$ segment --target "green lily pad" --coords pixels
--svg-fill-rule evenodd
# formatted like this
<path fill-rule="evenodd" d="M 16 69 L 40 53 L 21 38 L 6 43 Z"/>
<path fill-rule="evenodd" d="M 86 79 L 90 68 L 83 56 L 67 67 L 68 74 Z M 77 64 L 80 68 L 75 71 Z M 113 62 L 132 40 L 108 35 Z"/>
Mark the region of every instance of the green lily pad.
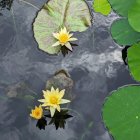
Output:
<path fill-rule="evenodd" d="M 104 15 L 108 15 L 111 11 L 111 7 L 109 2 L 107 1 L 109 0 L 94 0 L 93 7 L 95 12 L 98 12 Z"/>
<path fill-rule="evenodd" d="M 126 87 L 120 88 L 116 91 L 114 91 L 110 97 L 107 100 L 104 105 L 103 110 L 103 119 L 106 126 L 109 130 L 110 134 L 114 137 L 114 140 L 139 140 L 140 136 L 139 129 L 140 131 L 140 86 L 128 86 Z"/>
<path fill-rule="evenodd" d="M 128 15 L 128 11 L 135 2 L 135 0 L 109 0 L 110 3 L 113 9 L 114 10 L 119 14 L 122 16 L 127 17 Z"/>
<path fill-rule="evenodd" d="M 139 32 L 140 32 L 140 0 L 136 0 L 136 2 L 135 3 L 129 11 L 128 14 L 128 19 L 130 24 L 133 28 L 135 30 Z"/>
<path fill-rule="evenodd" d="M 131 73 L 135 80 L 140 81 L 140 43 L 134 45 L 128 49 L 128 55 L 127 53 L 128 61 L 129 68 L 131 72 Z"/>
<path fill-rule="evenodd" d="M 117 43 L 120 45 L 131 45 L 139 41 L 140 39 L 140 33 L 133 30 L 133 29 L 129 24 L 127 19 L 119 19 L 121 20 L 117 20 L 112 24 L 111 29 L 111 33 L 113 38 L 116 42 Z"/>
<path fill-rule="evenodd" d="M 91 27 L 91 14 L 89 8 L 87 4 L 84 0 L 49 0 L 38 13 L 33 24 L 34 36 L 37 42 L 38 42 L 39 48 L 40 49 L 50 54 L 57 54 L 60 50 L 61 46 L 56 47 L 52 47 L 52 46 L 56 41 L 52 34 L 59 31 L 61 28 L 65 26 L 66 27 L 68 31 L 73 31 L 73 32 L 77 31 L 81 32 L 86 30 L 90 25 Z"/>

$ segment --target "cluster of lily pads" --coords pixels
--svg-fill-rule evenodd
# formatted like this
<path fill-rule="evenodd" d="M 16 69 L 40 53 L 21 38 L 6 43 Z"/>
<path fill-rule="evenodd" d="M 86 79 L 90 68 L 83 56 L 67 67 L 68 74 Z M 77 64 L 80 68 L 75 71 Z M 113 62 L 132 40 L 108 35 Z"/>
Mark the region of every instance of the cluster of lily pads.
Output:
<path fill-rule="evenodd" d="M 123 54 L 123 58 L 126 59 L 125 62 L 127 64 L 133 78 L 138 82 L 140 82 L 140 0 L 120 0 L 122 1 L 114 0 L 94 0 L 93 7 L 95 11 L 100 13 L 104 15 L 108 15 L 111 11 L 111 6 L 114 11 L 120 15 L 120 18 L 113 22 L 112 26 L 111 27 L 111 33 L 113 38 L 115 42 L 123 47 L 125 47 L 122 52 L 126 54 Z M 140 127 L 140 85 L 129 85 L 124 87 L 120 88 L 116 91 L 114 91 L 111 95 L 106 101 L 104 105 L 103 112 L 103 119 L 110 133 L 113 137 L 116 140 L 138 140 L 140 137 L 139 129 Z"/>
<path fill-rule="evenodd" d="M 58 91 L 60 90 L 58 88 L 54 90 L 54 87 L 51 87 L 51 90 L 48 90 L 44 91 L 43 89 L 43 96 L 44 98 L 37 101 L 43 103 L 38 106 L 39 107 L 35 106 L 35 109 L 32 109 L 31 112 L 30 116 L 35 119 L 38 120 L 36 126 L 41 129 L 45 129 L 45 127 L 47 124 L 47 118 L 51 118 L 49 125 L 54 124 L 57 130 L 60 126 L 60 128 L 64 128 L 65 126 L 66 121 L 65 120 L 71 117 L 73 117 L 72 116 L 68 114 L 68 109 L 63 109 L 59 106 L 62 104 L 65 104 L 70 102 L 70 100 L 63 99 L 64 93 L 65 95 L 65 90 Z"/>
<path fill-rule="evenodd" d="M 139 72 L 140 68 L 140 54 L 139 56 L 140 50 L 140 25 L 139 27 L 140 23 L 140 0 L 128 0 L 130 1 L 124 0 L 120 1 L 116 0 L 95 0 L 93 4 L 94 10 L 103 14 L 104 15 L 108 15 L 111 11 L 111 6 L 113 10 L 120 15 L 120 18 L 113 22 L 112 26 L 111 27 L 111 33 L 113 38 L 116 43 L 123 47 L 127 46 L 127 59 L 129 67 L 130 70 L 132 75 L 136 81 L 140 81 L 140 76 Z"/>

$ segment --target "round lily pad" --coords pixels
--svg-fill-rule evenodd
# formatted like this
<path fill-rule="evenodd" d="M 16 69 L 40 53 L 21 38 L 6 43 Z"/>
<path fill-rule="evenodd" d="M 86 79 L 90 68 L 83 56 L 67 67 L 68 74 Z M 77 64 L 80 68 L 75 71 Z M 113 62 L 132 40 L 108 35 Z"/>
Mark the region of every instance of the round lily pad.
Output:
<path fill-rule="evenodd" d="M 140 131 L 140 86 L 136 86 L 132 85 L 134 86 L 130 86 L 119 88 L 116 92 L 115 90 L 112 94 L 106 101 L 103 108 L 103 119 L 106 126 L 109 130 L 110 134 L 114 137 L 114 140 L 139 140 L 140 136 L 139 129 Z"/>
<path fill-rule="evenodd" d="M 127 17 L 128 15 L 128 11 L 135 2 L 135 0 L 109 0 L 110 3 L 113 9 L 114 10 L 119 14 L 122 16 Z"/>
<path fill-rule="evenodd" d="M 33 25 L 34 36 L 37 42 L 40 49 L 50 54 L 57 54 L 60 50 L 61 46 L 53 47 L 52 46 L 56 41 L 57 40 L 53 37 L 53 33 L 59 32 L 61 28 L 65 26 L 66 27 L 68 31 L 73 31 L 73 32 L 77 31 L 81 32 L 86 30 L 91 24 L 91 14 L 89 8 L 87 4 L 84 0 L 48 0 L 48 1 L 39 12 L 38 12 L 34 22 Z"/>
<path fill-rule="evenodd" d="M 128 19 L 130 24 L 133 28 L 135 30 L 139 32 L 140 32 L 140 0 L 136 0 L 136 2 L 135 3 L 129 11 L 128 14 Z"/>
<path fill-rule="evenodd" d="M 111 11 L 111 7 L 109 2 L 107 1 L 109 0 L 94 0 L 93 7 L 95 12 L 98 12 L 104 15 L 108 15 Z"/>
<path fill-rule="evenodd" d="M 128 56 L 127 54 L 128 59 L 128 63 L 130 71 L 132 75 L 136 81 L 140 81 L 140 43 L 134 45 L 128 49 Z"/>
<path fill-rule="evenodd" d="M 133 28 L 129 25 L 128 20 L 123 18 L 123 19 L 116 20 L 112 25 L 111 28 L 111 33 L 113 38 L 116 42 L 117 43 L 120 45 L 131 45 L 139 41 L 140 39 L 140 33 L 133 30 Z"/>

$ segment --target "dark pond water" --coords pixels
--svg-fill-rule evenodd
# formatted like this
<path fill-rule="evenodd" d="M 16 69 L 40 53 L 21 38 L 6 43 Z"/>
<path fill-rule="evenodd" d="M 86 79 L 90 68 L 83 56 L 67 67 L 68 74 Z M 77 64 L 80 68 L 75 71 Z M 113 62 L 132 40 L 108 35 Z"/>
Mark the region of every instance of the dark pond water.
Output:
<path fill-rule="evenodd" d="M 34 7 L 24 2 L 18 0 L 14 0 L 11 11 L 3 10 L 0 12 L 3 14 L 0 18 L 0 111 L 0 140 L 77 140 L 110 140 L 112 139 L 104 125 L 102 118 L 102 108 L 105 98 L 109 95 L 111 91 L 116 90 L 118 87 L 135 83 L 131 77 L 126 66 L 124 64 L 121 57 L 122 48 L 113 42 L 109 30 L 111 24 L 118 16 L 113 13 L 106 17 L 96 13 L 93 13 L 94 17 L 94 22 L 93 26 L 83 33 L 76 35 L 79 39 L 79 46 L 71 53 L 64 58 L 61 54 L 57 56 L 51 56 L 37 49 L 37 44 L 33 36 L 32 25 L 33 20 L 38 10 Z M 31 102 L 23 100 L 20 98 L 11 98 L 15 92 L 9 93 L 8 98 L 7 95 L 8 89 L 13 85 L 24 82 L 29 88 L 23 91 L 24 92 L 34 94 L 34 93 L 41 94 L 42 89 L 44 89 L 46 81 L 59 69 L 64 69 L 69 72 L 74 82 L 74 86 L 71 94 L 75 97 L 69 107 L 77 113 L 72 112 L 74 117 L 68 120 L 65 129 L 60 129 L 56 130 L 53 126 L 46 127 L 46 130 L 40 130 L 35 126 L 37 122 L 29 118 L 29 105 Z M 45 0 L 26 0 L 39 8 L 45 3 Z M 92 0 L 87 2 L 91 5 Z M 18 94 L 23 93 L 20 90 Z"/>

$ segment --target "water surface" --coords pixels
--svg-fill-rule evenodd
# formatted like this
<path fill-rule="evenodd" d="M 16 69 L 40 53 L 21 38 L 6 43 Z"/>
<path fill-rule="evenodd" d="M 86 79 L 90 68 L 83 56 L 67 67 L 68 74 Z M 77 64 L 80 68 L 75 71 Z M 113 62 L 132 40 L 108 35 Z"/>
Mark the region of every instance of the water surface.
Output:
<path fill-rule="evenodd" d="M 68 54 L 65 58 L 60 54 L 57 56 L 51 56 L 41 51 L 37 48 L 37 44 L 33 36 L 32 23 L 38 10 L 34 7 L 18 0 L 14 0 L 11 10 L 2 10 L 3 16 L 0 16 L 0 73 L 1 73 L 0 80 L 0 110 L 0 140 L 7 140 L 50 140 L 112 140 L 112 139 L 104 125 L 102 118 L 102 107 L 106 97 L 114 90 L 121 86 L 135 83 L 131 77 L 126 66 L 124 64 L 121 57 L 122 48 L 116 44 L 113 41 L 109 31 L 111 24 L 118 16 L 112 12 L 107 18 L 97 13 L 93 12 L 94 18 L 94 23 L 92 27 L 87 30 L 87 31 L 76 35 L 79 39 L 79 46 L 74 49 L 73 53 Z M 74 82 L 74 86 L 72 90 L 72 95 L 75 97 L 70 106 L 70 108 L 76 112 L 71 112 L 74 117 L 68 120 L 65 129 L 61 129 L 55 130 L 55 126 L 47 126 L 45 130 L 40 130 L 35 126 L 37 122 L 29 118 L 29 106 L 30 102 L 18 98 L 12 93 L 11 97 L 7 98 L 8 89 L 13 85 L 24 82 L 29 87 L 24 92 L 33 94 L 36 93 L 40 95 L 45 87 L 45 84 L 48 78 L 52 77 L 54 73 L 62 68 L 69 72 Z M 45 3 L 45 0 L 29 0 L 27 1 L 39 8 Z M 90 0 L 88 2 L 90 6 L 93 1 Z"/>

